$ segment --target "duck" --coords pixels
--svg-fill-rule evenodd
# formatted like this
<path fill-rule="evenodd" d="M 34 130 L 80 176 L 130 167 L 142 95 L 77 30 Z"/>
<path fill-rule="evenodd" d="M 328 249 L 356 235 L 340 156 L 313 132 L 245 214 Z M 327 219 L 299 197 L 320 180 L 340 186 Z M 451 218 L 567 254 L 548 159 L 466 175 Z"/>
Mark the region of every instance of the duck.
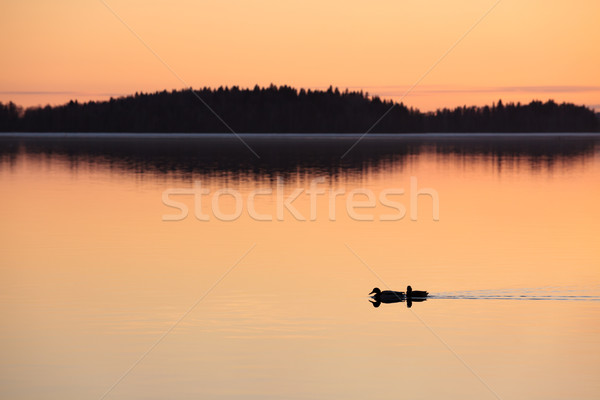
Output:
<path fill-rule="evenodd" d="M 373 295 L 372 298 L 378 303 L 390 303 L 403 302 L 406 298 L 406 294 L 403 292 L 393 291 L 389 290 L 381 291 L 379 288 L 375 287 L 369 295 Z"/>
<path fill-rule="evenodd" d="M 409 286 L 411 285 L 407 286 L 406 294 L 407 298 L 411 299 L 412 298 L 423 298 L 427 297 L 429 293 L 427 291 L 423 291 L 413 290 L 411 286 Z"/>

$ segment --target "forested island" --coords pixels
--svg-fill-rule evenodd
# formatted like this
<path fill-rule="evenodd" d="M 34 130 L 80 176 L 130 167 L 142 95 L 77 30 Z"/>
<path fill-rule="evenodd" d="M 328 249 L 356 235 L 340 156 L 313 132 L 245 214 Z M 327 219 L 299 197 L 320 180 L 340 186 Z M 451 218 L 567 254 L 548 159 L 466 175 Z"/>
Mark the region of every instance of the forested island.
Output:
<path fill-rule="evenodd" d="M 597 114 L 587 107 L 564 103 L 533 101 L 528 104 L 498 102 L 490 106 L 446 108 L 431 112 L 423 112 L 392 101 L 369 96 L 361 91 L 342 91 L 331 87 L 327 90 L 308 90 L 273 85 L 264 88 L 242 89 L 238 87 L 228 87 L 179 90 L 144 93 L 102 101 L 81 103 L 74 101 L 58 106 L 35 107 L 24 109 L 12 103 L 0 104 L 0 132 L 189 132 L 202 133 L 209 132 L 272 133 L 362 133 L 369 131 L 380 133 L 473 132 L 596 132 L 600 130 L 600 122 Z"/>

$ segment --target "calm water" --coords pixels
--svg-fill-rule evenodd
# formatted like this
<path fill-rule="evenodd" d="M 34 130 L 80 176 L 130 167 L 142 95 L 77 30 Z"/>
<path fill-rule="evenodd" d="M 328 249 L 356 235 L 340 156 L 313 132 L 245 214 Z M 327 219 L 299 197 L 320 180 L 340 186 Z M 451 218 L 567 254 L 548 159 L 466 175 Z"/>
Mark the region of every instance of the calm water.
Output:
<path fill-rule="evenodd" d="M 244 137 L 261 158 L 256 158 L 237 138 L 226 136 L 189 139 L 147 136 L 142 140 L 115 136 L 23 138 L 0 137 L 0 236 L 0 397 L 14 399 L 209 399 L 358 399 L 384 397 L 404 398 L 597 399 L 600 392 L 600 135 L 556 136 L 403 137 L 376 136 L 365 139 L 343 159 L 339 158 L 357 137 Z M 431 292 L 431 299 L 407 307 L 406 303 L 371 305 L 367 294 L 375 287 L 403 290 L 408 285 Z M 179 211 L 162 203 L 165 190 L 189 191 L 196 186 L 211 190 L 199 205 L 187 194 L 170 197 L 189 208 L 187 219 L 165 222 Z M 350 191 L 373 192 L 375 207 L 355 208 L 354 218 L 346 211 Z M 277 183 L 284 197 L 303 189 L 292 205 L 306 221 L 298 220 L 286 209 L 277 217 Z M 433 197 L 418 195 L 415 208 L 410 196 L 429 187 L 439 197 L 439 221 L 434 220 Z M 405 192 L 386 197 L 401 205 L 394 209 L 381 204 L 379 195 L 394 188 Z M 214 195 L 221 188 L 240 196 L 243 208 L 238 219 L 234 195 Z M 315 178 L 324 178 L 316 187 L 326 192 L 311 198 L 306 192 Z M 250 218 L 248 196 L 260 189 L 251 208 L 268 221 Z M 402 220 L 381 221 L 387 215 L 402 215 Z M 368 193 L 353 198 L 367 203 Z M 346 192 L 331 199 L 330 190 Z"/>

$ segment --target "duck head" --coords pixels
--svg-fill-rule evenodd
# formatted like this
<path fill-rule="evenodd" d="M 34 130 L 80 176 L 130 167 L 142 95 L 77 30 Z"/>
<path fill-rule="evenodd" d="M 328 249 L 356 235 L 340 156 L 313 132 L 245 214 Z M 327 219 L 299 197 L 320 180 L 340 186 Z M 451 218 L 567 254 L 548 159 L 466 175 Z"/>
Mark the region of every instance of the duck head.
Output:
<path fill-rule="evenodd" d="M 379 288 L 375 287 L 369 295 L 374 294 L 376 295 L 381 293 L 381 290 Z"/>

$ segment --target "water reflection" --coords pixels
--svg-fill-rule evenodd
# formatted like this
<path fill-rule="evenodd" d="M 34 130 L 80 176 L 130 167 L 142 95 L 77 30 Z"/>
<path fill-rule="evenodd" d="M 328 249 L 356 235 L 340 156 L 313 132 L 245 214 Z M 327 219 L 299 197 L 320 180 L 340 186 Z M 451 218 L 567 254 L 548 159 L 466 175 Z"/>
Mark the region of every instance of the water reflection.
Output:
<path fill-rule="evenodd" d="M 199 173 L 205 177 L 221 179 L 230 175 L 236 179 L 244 177 L 253 180 L 273 180 L 278 176 L 292 176 L 304 171 L 330 175 L 333 180 L 342 179 L 349 174 L 401 170 L 417 156 L 423 153 L 435 154 L 439 161 L 460 163 L 462 159 L 482 157 L 489 159 L 498 171 L 522 168 L 524 163 L 531 170 L 551 170 L 557 165 L 563 168 L 576 163 L 580 163 L 593 156 L 600 147 L 600 135 L 505 135 L 457 136 L 421 135 L 417 136 L 387 135 L 368 136 L 345 157 L 341 157 L 358 137 L 346 135 L 316 135 L 276 137 L 265 135 L 248 136 L 243 139 L 261 156 L 257 159 L 236 137 L 229 135 L 183 138 L 179 136 L 148 136 L 141 140 L 134 137 L 62 136 L 12 137 L 0 135 L 0 159 L 3 165 L 14 166 L 20 156 L 26 153 L 38 157 L 43 156 L 55 161 L 67 162 L 72 170 L 85 166 L 150 175 L 177 174 L 184 177 Z"/>
<path fill-rule="evenodd" d="M 382 303 L 388 304 L 395 303 L 402 303 L 406 302 L 406 304 L 407 308 L 411 308 L 413 302 L 423 302 L 428 300 L 424 298 L 422 299 L 415 299 L 407 298 L 403 299 L 397 298 L 399 299 L 388 301 L 379 301 L 369 300 L 371 304 L 372 304 L 374 308 L 378 308 Z"/>
<path fill-rule="evenodd" d="M 258 398 L 315 397 L 363 397 L 401 392 L 408 397 L 482 398 L 482 387 L 427 330 L 428 325 L 484 376 L 495 375 L 494 388 L 508 398 L 524 393 L 531 399 L 568 398 L 576 386 L 581 398 L 596 399 L 598 362 L 600 358 L 599 317 L 600 279 L 598 241 L 600 160 L 597 137 L 429 139 L 403 138 L 364 139 L 344 160 L 339 158 L 350 144 L 348 138 L 255 140 L 249 142 L 262 157 L 258 160 L 234 137 L 200 140 L 65 139 L 7 138 L 0 135 L 0 161 L 2 244 L 0 289 L 2 353 L 0 386 L 9 398 L 97 398 L 219 279 L 254 242 L 255 248 L 110 395 L 116 398 L 241 398 L 244 391 Z M 199 180 L 214 193 L 232 181 L 245 199 L 254 190 L 271 186 L 263 181 L 286 174 L 286 196 L 320 172 L 330 173 L 335 188 L 368 188 L 379 194 L 386 188 L 409 187 L 409 176 L 418 177 L 419 188 L 430 187 L 439 192 L 442 211 L 439 221 L 433 219 L 426 196 L 417 222 L 407 216 L 400 221 L 358 221 L 343 212 L 344 198 L 337 205 L 338 217 L 332 222 L 328 197 L 319 195 L 315 221 L 299 221 L 286 212 L 284 220 L 257 221 L 244 211 L 236 221 L 201 221 L 192 214 L 185 221 L 162 221 L 161 216 L 172 213 L 161 200 L 166 189 L 194 187 L 188 176 Z M 395 289 L 409 284 L 432 291 L 432 302 L 413 306 L 419 317 L 398 309 L 418 301 L 389 301 L 375 311 L 361 298 L 372 288 L 373 274 L 365 263 Z M 303 194 L 294 204 L 303 216 L 310 216 L 311 198 Z M 256 204 L 258 213 L 276 212 L 274 196 Z M 391 211 L 380 208 L 360 210 L 378 217 Z M 233 212 L 233 201 L 224 197 L 223 213 Z M 398 202 L 410 205 L 408 191 Z"/>

